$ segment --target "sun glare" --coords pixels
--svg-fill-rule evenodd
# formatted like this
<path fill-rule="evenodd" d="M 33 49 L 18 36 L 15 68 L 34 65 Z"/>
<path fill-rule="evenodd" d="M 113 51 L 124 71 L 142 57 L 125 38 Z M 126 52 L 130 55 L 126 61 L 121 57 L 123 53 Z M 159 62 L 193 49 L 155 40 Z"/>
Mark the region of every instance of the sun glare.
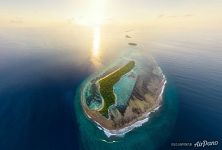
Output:
<path fill-rule="evenodd" d="M 81 16 L 77 17 L 75 21 L 75 23 L 81 26 L 85 26 L 90 27 L 93 31 L 93 35 L 91 53 L 91 60 L 93 64 L 97 67 L 99 67 L 101 64 L 100 56 L 101 32 L 101 27 L 104 23 L 105 17 L 105 10 L 106 0 L 90 0 L 90 4 L 89 7 L 81 12 Z"/>
<path fill-rule="evenodd" d="M 100 27 L 98 26 L 96 27 L 94 27 L 93 30 L 93 38 L 92 47 L 91 54 L 92 52 L 91 56 L 91 60 L 95 67 L 97 67 L 97 68 L 101 66 L 100 50 L 100 46 L 101 34 Z"/>
<path fill-rule="evenodd" d="M 79 25 L 95 27 L 96 26 L 100 26 L 104 23 L 105 13 L 105 8 L 106 0 L 90 0 L 91 3 L 90 4 L 89 8 L 85 9 L 81 14 L 81 16 L 80 16 L 75 19 L 75 23 Z"/>
<path fill-rule="evenodd" d="M 95 57 L 99 55 L 100 43 L 100 27 L 96 27 L 93 29 L 94 31 L 93 35 L 94 33 L 93 38 L 93 56 Z"/>

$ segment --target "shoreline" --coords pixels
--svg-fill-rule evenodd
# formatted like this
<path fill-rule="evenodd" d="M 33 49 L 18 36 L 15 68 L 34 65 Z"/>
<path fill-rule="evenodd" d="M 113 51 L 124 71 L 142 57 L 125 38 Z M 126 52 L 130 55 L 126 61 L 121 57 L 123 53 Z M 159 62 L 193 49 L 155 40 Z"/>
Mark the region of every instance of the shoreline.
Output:
<path fill-rule="evenodd" d="M 91 114 L 91 115 L 87 113 L 88 111 L 86 107 L 82 104 L 83 109 L 87 117 L 96 124 L 99 129 L 103 131 L 108 138 L 112 136 L 121 137 L 122 137 L 127 133 L 138 127 L 142 126 L 145 123 L 149 121 L 149 118 L 150 114 L 158 110 L 161 106 L 160 104 L 162 100 L 162 95 L 164 91 L 165 87 L 165 86 L 167 82 L 166 78 L 164 74 L 162 74 L 163 76 L 163 78 L 162 82 L 164 82 L 161 88 L 161 90 L 158 96 L 157 100 L 157 104 L 149 111 L 140 116 L 136 119 L 128 124 L 127 124 L 121 128 L 117 129 L 108 129 L 104 127 L 99 123 L 98 122 L 94 115 Z M 81 95 L 81 102 L 82 100 L 82 93 Z"/>
<path fill-rule="evenodd" d="M 161 106 L 160 103 L 162 99 L 162 95 L 164 91 L 166 83 L 167 83 L 167 81 L 164 75 L 163 74 L 164 83 L 162 87 L 161 91 L 158 97 L 159 105 L 154 108 L 153 110 L 149 111 L 146 113 L 145 113 L 141 116 L 136 121 L 130 125 L 116 130 L 111 130 L 107 129 L 98 123 L 99 122 L 94 121 L 97 125 L 97 127 L 101 130 L 103 130 L 105 134 L 108 138 L 112 136 L 121 137 L 122 137 L 127 133 L 131 131 L 136 128 L 140 127 L 145 123 L 149 121 L 150 117 L 149 117 L 151 113 L 153 113 L 157 111 L 158 111 Z M 88 114 L 87 115 L 89 118 Z"/>
<path fill-rule="evenodd" d="M 122 137 L 127 133 L 138 127 L 142 126 L 145 123 L 149 121 L 149 115 L 154 112 L 158 110 L 161 106 L 156 107 L 153 111 L 152 109 L 152 111 L 145 114 L 143 116 L 144 119 L 138 120 L 131 125 L 129 126 L 127 126 L 118 130 L 109 130 L 103 127 L 97 122 L 96 121 L 94 122 L 98 125 L 97 127 L 101 130 L 103 130 L 105 134 L 108 138 L 112 136 L 121 137 Z M 142 119 L 142 116 L 141 117 Z"/>

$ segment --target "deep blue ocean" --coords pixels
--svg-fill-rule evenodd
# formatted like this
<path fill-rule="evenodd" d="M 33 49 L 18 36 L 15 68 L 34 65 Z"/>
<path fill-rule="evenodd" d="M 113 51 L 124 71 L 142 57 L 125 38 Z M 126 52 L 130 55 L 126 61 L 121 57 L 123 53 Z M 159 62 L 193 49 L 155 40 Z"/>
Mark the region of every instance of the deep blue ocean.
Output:
<path fill-rule="evenodd" d="M 151 118 L 147 123 L 131 132 L 121 139 L 117 139 L 119 143 L 108 144 L 101 141 L 94 142 L 97 137 L 106 137 L 95 125 L 84 117 L 78 102 L 78 96 L 81 85 L 87 77 L 95 71 L 90 60 L 90 52 L 86 49 L 90 49 L 89 35 L 84 32 L 81 33 L 77 30 L 64 30 L 51 29 L 24 29 L 0 30 L 0 150 L 67 150 L 90 149 L 98 150 L 103 149 L 158 149 L 162 150 L 179 149 L 194 149 L 191 147 L 172 147 L 171 143 L 189 142 L 194 143 L 205 140 L 210 141 L 219 141 L 219 146 L 204 148 L 222 150 L 222 35 L 215 30 L 189 30 L 167 31 L 154 37 L 150 37 L 148 32 L 138 32 L 138 37 L 136 40 L 142 49 L 153 55 L 167 77 L 168 82 L 165 90 L 163 106 Z M 114 46 L 106 45 L 104 49 L 110 54 L 102 58 L 108 62 L 113 60 L 118 54 L 112 48 L 120 49 L 122 48 L 127 49 L 128 45 L 123 33 L 122 35 L 109 37 L 107 33 L 105 38 L 114 40 L 123 41 Z M 92 131 L 93 133 L 84 133 L 84 127 L 85 131 Z"/>

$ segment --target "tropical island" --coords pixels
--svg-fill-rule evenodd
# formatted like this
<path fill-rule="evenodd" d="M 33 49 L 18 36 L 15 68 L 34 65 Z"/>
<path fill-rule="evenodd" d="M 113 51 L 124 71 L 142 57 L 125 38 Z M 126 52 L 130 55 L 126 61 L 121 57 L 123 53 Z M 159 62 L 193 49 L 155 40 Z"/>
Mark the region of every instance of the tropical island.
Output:
<path fill-rule="evenodd" d="M 116 83 L 120 80 L 121 76 L 125 74 L 131 70 L 135 66 L 135 62 L 134 61 L 130 61 L 129 63 L 115 71 L 111 73 L 99 80 L 100 92 L 103 99 L 103 106 L 101 110 L 100 111 L 101 114 L 107 118 L 108 118 L 108 111 L 109 107 L 115 103 L 115 95 L 113 91 L 113 87 L 115 83 Z"/>
<path fill-rule="evenodd" d="M 162 99 L 162 95 L 165 86 L 166 80 L 160 68 L 156 63 L 153 58 L 146 59 L 141 56 L 135 55 L 123 60 L 115 61 L 111 66 L 105 67 L 95 74 L 89 77 L 83 86 L 81 90 L 81 103 L 84 111 L 88 118 L 89 118 L 98 125 L 97 126 L 105 132 L 107 136 L 116 135 L 114 136 L 122 135 L 147 121 L 150 113 L 158 109 L 161 103 Z"/>

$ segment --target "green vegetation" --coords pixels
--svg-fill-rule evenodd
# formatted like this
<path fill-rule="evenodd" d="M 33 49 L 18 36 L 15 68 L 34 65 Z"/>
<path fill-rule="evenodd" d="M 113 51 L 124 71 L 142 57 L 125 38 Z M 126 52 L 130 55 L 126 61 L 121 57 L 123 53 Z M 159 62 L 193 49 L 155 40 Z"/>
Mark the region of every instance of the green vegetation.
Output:
<path fill-rule="evenodd" d="M 118 82 L 122 76 L 130 71 L 134 68 L 135 64 L 135 62 L 133 61 L 131 61 L 126 64 L 126 65 L 119 69 L 114 72 L 113 72 L 99 81 L 100 88 L 100 92 L 104 100 L 104 105 L 102 109 L 101 111 L 100 109 L 100 113 L 107 118 L 108 118 L 108 110 L 109 106 L 113 105 L 115 102 L 115 96 L 113 92 L 113 88 L 114 84 Z"/>

